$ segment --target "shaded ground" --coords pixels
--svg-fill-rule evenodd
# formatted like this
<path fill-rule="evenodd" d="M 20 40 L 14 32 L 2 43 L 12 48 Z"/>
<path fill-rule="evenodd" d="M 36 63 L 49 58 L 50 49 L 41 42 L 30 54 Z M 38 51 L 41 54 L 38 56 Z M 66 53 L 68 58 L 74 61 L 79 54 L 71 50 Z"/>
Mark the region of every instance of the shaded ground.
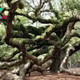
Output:
<path fill-rule="evenodd" d="M 44 75 L 36 76 L 26 77 L 26 80 L 80 80 L 80 77 L 78 76 L 79 77 L 70 75 L 64 74 L 54 74 L 52 75 Z"/>
<path fill-rule="evenodd" d="M 54 73 L 50 73 L 48 70 L 47 72 L 45 71 L 42 76 L 41 73 L 34 71 L 36 72 L 32 72 L 29 78 L 29 75 L 26 75 L 25 80 L 80 80 L 80 76 L 77 76 L 69 75 L 65 73 L 60 73 L 58 74 Z M 71 70 L 74 71 L 72 70 L 79 72 L 80 70 L 80 68 L 77 68 L 73 69 L 69 69 Z M 2 75 L 5 71 L 6 70 L 0 70 L 0 75 Z M 1 80 L 1 79 L 0 78 L 0 80 Z"/>
<path fill-rule="evenodd" d="M 44 72 L 42 76 L 39 72 L 32 72 L 30 78 L 27 74 L 26 79 L 27 80 L 80 80 L 80 76 L 76 76 L 65 74 L 67 73 L 63 73 L 55 74 L 57 73 Z M 73 71 L 74 69 L 74 71 L 79 72 L 80 70 L 80 68 L 77 68 L 73 69 L 69 69 Z"/>

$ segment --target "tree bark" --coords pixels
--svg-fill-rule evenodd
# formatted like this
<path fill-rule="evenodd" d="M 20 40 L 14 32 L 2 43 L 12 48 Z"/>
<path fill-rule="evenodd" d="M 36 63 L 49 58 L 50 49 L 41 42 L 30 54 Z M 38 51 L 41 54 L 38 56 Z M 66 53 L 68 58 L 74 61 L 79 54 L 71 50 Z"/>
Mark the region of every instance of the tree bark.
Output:
<path fill-rule="evenodd" d="M 50 71 L 53 72 L 58 72 L 60 69 L 60 65 L 65 56 L 66 55 L 64 50 L 63 50 L 59 52 L 57 58 L 54 59 L 50 68 Z M 65 68 L 69 68 L 67 66 L 67 61 L 64 66 Z"/>

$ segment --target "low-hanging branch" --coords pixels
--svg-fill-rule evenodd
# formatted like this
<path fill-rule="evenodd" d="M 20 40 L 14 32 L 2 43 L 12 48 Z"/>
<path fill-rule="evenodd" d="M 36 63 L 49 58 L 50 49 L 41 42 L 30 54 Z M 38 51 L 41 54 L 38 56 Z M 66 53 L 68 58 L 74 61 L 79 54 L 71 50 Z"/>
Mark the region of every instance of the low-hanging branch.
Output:
<path fill-rule="evenodd" d="M 18 59 L 18 60 L 10 62 L 5 61 L 7 62 L 0 62 L 0 69 L 4 69 L 7 68 L 7 69 L 11 67 L 16 65 L 20 65 L 22 63 L 22 59 Z"/>
<path fill-rule="evenodd" d="M 66 54 L 60 66 L 60 72 L 65 72 L 71 75 L 80 76 L 80 73 L 78 72 L 72 71 L 65 68 L 64 66 L 66 62 L 69 57 L 70 56 L 74 54 L 75 52 L 79 50 L 80 44 L 78 44 L 78 46 L 73 47 L 73 46 L 69 44 L 69 46 L 66 51 Z M 79 48 L 76 48 L 77 47 Z"/>

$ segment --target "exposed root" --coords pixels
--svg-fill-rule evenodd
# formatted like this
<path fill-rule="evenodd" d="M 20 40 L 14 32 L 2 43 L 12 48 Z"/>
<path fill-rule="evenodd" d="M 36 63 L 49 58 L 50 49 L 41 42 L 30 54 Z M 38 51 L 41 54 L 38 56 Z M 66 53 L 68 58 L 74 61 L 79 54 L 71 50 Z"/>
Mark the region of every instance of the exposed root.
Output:
<path fill-rule="evenodd" d="M 78 73 L 74 71 L 69 70 L 64 68 L 64 66 L 66 62 L 69 57 L 69 54 L 71 50 L 75 50 L 74 49 L 70 44 L 69 47 L 66 52 L 66 55 L 63 60 L 60 66 L 60 72 L 64 72 L 70 74 L 71 75 L 80 76 L 80 73 Z"/>

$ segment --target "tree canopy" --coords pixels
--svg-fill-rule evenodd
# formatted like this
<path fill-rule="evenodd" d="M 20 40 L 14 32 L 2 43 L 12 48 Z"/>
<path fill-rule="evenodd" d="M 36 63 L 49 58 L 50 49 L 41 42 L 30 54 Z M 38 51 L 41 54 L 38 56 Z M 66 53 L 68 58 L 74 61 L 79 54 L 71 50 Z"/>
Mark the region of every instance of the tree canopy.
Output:
<path fill-rule="evenodd" d="M 0 19 L 0 61 L 0 69 L 7 69 L 8 71 L 3 77 L 2 75 L 3 80 L 9 80 L 11 76 L 12 78 L 12 80 L 24 80 L 25 75 L 33 71 L 38 71 L 41 73 L 42 73 L 49 68 L 50 71 L 55 72 L 55 71 L 66 72 L 70 74 L 76 75 L 80 75 L 80 73 L 74 73 L 68 70 L 65 65 L 67 63 L 67 59 L 74 54 L 80 49 L 80 27 L 78 26 L 76 26 L 80 24 L 79 20 L 80 22 L 80 0 L 38 0 L 0 0 L 0 8 L 2 8 L 2 10 L 0 13 L 1 16 L 7 15 L 7 19 Z M 7 75 L 7 79 L 6 77 Z"/>

